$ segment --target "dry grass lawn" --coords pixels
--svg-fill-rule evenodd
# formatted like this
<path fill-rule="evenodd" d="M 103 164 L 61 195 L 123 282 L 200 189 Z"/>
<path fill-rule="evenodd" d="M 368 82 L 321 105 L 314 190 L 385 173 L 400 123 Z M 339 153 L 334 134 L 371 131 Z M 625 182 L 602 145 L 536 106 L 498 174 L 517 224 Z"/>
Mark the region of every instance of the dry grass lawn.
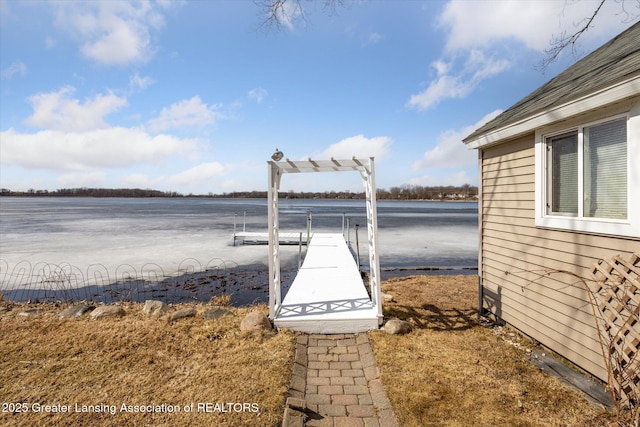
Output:
<path fill-rule="evenodd" d="M 0 425 L 95 426 L 278 426 L 282 421 L 283 407 L 291 374 L 295 336 L 289 332 L 243 335 L 239 329 L 240 320 L 253 308 L 232 309 L 235 314 L 218 320 L 205 320 L 200 315 L 209 305 L 194 305 L 199 316 L 171 323 L 142 315 L 140 304 L 123 304 L 127 314 L 122 318 L 91 321 L 88 317 L 60 320 L 57 315 L 63 307 L 41 306 L 43 313 L 27 317 L 16 314 L 35 306 L 9 304 L 0 300 L 0 307 L 11 306 L 11 311 L 0 314 L 0 401 L 4 405 L 0 414 Z M 611 424 L 611 416 L 587 402 L 581 395 L 542 373 L 527 360 L 526 353 L 506 343 L 503 338 L 477 323 L 477 291 L 475 276 L 418 276 L 390 279 L 382 287 L 397 300 L 384 306 L 386 318 L 397 317 L 414 323 L 414 331 L 402 337 L 372 331 L 370 337 L 388 396 L 401 426 L 594 426 Z M 180 411 L 147 413 L 123 412 L 122 405 L 178 405 Z M 115 412 L 75 412 L 75 405 L 115 405 Z M 237 413 L 227 404 L 249 404 Z M 68 407 L 72 413 L 51 412 Z M 192 412 L 184 411 L 193 403 Z M 265 305 L 257 307 L 266 313 Z"/>
<path fill-rule="evenodd" d="M 275 334 L 254 333 L 243 337 L 238 325 L 249 309 L 236 309 L 236 315 L 214 320 L 204 320 L 201 316 L 180 320 L 171 324 L 142 315 L 140 304 L 125 304 L 126 316 L 115 319 L 89 320 L 86 316 L 79 319 L 57 319 L 61 308 L 42 306 L 45 312 L 31 317 L 18 316 L 17 312 L 33 306 L 15 306 L 11 312 L 0 316 L 0 401 L 4 405 L 0 414 L 0 425 L 95 426 L 153 426 L 160 425 L 183 426 L 277 426 L 282 422 L 283 407 L 291 373 L 294 344 L 294 335 L 286 332 Z M 166 407 L 155 413 L 125 412 L 123 406 L 168 405 L 178 405 L 181 411 L 169 413 Z M 76 403 L 81 411 L 83 405 L 115 405 L 115 413 L 74 412 Z M 70 409 L 72 413 L 55 413 L 56 405 Z M 16 402 L 29 412 L 15 413 Z M 36 413 L 37 404 L 53 406 Z M 186 413 L 184 407 L 193 403 L 193 412 Z M 194 305 L 200 313 L 210 307 Z M 210 405 L 198 408 L 198 403 Z M 243 407 L 229 404 L 249 404 Z"/>
<path fill-rule="evenodd" d="M 396 301 L 385 305 L 385 318 L 395 317 L 412 322 L 415 331 L 405 336 L 389 335 L 379 331 L 370 334 L 373 347 L 383 383 L 401 426 L 587 426 L 609 425 L 611 417 L 601 409 L 592 405 L 579 393 L 565 386 L 558 380 L 542 373 L 527 358 L 526 352 L 519 350 L 477 322 L 477 278 L 473 276 L 422 276 L 410 278 L 396 278 L 383 283 L 383 290 L 393 296 Z"/>

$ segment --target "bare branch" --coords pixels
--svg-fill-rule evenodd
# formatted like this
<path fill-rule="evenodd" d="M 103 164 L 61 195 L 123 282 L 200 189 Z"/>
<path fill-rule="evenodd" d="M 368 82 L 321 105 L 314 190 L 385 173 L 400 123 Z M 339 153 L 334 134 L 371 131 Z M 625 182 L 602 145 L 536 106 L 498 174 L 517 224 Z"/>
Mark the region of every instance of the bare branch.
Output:
<path fill-rule="evenodd" d="M 625 23 L 630 23 L 634 21 L 638 18 L 638 13 L 634 14 L 629 12 L 626 7 L 626 0 L 615 0 L 616 2 L 621 4 L 622 14 L 626 15 L 625 19 L 624 19 L 620 22 Z M 636 0 L 636 9 L 640 10 L 640 0 Z"/>
<path fill-rule="evenodd" d="M 544 73 L 547 67 L 552 63 L 556 61 L 562 52 L 570 45 L 574 56 L 576 56 L 576 43 L 581 36 L 590 28 L 595 18 L 600 11 L 606 0 L 601 0 L 597 7 L 589 18 L 585 18 L 581 22 L 577 24 L 578 30 L 568 36 L 564 30 L 559 37 L 554 37 L 551 43 L 551 47 L 545 50 L 546 58 L 542 60 L 537 68 Z"/>
<path fill-rule="evenodd" d="M 283 27 L 288 28 L 292 28 L 295 22 L 301 21 L 307 23 L 305 8 L 301 0 L 254 0 L 262 12 L 263 20 L 259 27 L 264 28 L 274 28 L 280 31 Z M 351 2 L 351 0 L 309 0 L 309 3 L 322 3 L 322 10 L 330 15 L 335 15 L 338 8 L 347 7 L 347 3 Z"/>
<path fill-rule="evenodd" d="M 264 28 L 280 30 L 284 27 L 288 28 L 292 28 L 294 21 L 299 20 L 305 21 L 304 9 L 301 4 L 300 0 L 256 0 L 255 2 L 261 10 L 261 14 L 264 18 L 259 28 Z"/>

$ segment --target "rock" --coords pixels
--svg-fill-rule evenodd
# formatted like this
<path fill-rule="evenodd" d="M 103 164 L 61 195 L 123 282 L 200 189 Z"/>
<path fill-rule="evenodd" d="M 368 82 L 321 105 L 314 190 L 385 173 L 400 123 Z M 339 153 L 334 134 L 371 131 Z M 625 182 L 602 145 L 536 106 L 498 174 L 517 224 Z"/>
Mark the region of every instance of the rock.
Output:
<path fill-rule="evenodd" d="M 18 313 L 19 316 L 31 316 L 43 313 L 45 311 L 42 309 L 27 309 L 29 310 L 25 310 Z"/>
<path fill-rule="evenodd" d="M 402 335 L 411 332 L 412 328 L 411 323 L 398 319 L 390 319 L 385 323 L 384 330 L 389 334 L 395 334 Z"/>
<path fill-rule="evenodd" d="M 213 320 L 218 319 L 224 316 L 234 314 L 229 310 L 225 309 L 221 307 L 215 307 L 205 311 L 202 315 L 204 319 Z"/>
<path fill-rule="evenodd" d="M 105 305 L 97 308 L 90 313 L 90 317 L 95 320 L 107 317 L 118 316 L 123 316 L 125 313 L 124 309 L 120 306 L 114 305 Z"/>
<path fill-rule="evenodd" d="M 0 314 L 4 314 L 9 312 L 11 310 L 7 307 L 0 307 Z"/>
<path fill-rule="evenodd" d="M 93 310 L 97 307 L 91 305 L 83 304 L 78 305 L 72 306 L 67 308 L 60 313 L 59 316 L 60 319 L 66 318 L 79 317 Z"/>
<path fill-rule="evenodd" d="M 170 311 L 170 309 L 168 305 L 161 301 L 155 300 L 146 300 L 142 310 L 146 314 L 152 316 L 160 316 Z"/>
<path fill-rule="evenodd" d="M 179 310 L 172 314 L 170 320 L 171 322 L 182 319 L 196 316 L 197 312 L 196 309 L 192 308 L 186 308 Z"/>
<path fill-rule="evenodd" d="M 385 293 L 381 293 L 382 302 L 385 303 L 395 302 L 395 301 L 394 297 L 390 294 Z"/>
<path fill-rule="evenodd" d="M 241 331 L 248 331 L 271 330 L 272 326 L 266 315 L 259 311 L 251 311 L 242 321 L 240 327 Z"/>

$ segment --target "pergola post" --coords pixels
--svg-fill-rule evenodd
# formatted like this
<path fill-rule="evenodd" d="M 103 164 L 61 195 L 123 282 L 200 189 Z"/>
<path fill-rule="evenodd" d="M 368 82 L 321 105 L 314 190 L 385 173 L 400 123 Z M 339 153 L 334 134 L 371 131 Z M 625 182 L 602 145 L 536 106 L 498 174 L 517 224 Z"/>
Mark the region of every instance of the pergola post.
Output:
<path fill-rule="evenodd" d="M 377 308 L 377 313 L 379 320 L 383 317 L 382 312 L 380 278 L 380 265 L 378 257 L 379 249 L 377 231 L 377 202 L 375 180 L 374 159 L 370 157 L 368 168 L 361 170 L 361 174 L 365 188 L 368 236 L 368 246 L 370 273 L 369 281 L 372 301 Z"/>
<path fill-rule="evenodd" d="M 278 192 L 280 184 L 281 172 L 277 165 L 273 162 L 269 162 L 269 177 L 268 200 L 268 234 L 269 238 L 268 245 L 269 257 L 269 318 L 274 319 L 278 309 L 281 304 L 281 288 L 280 265 L 279 242 L 279 223 Z"/>

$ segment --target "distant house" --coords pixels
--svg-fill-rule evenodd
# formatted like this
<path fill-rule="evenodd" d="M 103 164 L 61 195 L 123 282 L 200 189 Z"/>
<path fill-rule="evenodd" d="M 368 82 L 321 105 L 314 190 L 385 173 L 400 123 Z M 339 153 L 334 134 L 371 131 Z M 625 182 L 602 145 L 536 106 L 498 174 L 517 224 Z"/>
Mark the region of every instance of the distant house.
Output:
<path fill-rule="evenodd" d="M 479 207 L 480 218 L 479 283 L 481 308 L 492 313 L 599 378 L 606 380 L 606 374 L 586 291 L 575 276 L 559 273 L 545 274 L 549 271 L 567 271 L 589 279 L 592 263 L 618 254 L 626 259 L 640 247 L 640 24 L 639 22 L 566 70 L 463 140 L 467 147 L 479 150 Z"/>

